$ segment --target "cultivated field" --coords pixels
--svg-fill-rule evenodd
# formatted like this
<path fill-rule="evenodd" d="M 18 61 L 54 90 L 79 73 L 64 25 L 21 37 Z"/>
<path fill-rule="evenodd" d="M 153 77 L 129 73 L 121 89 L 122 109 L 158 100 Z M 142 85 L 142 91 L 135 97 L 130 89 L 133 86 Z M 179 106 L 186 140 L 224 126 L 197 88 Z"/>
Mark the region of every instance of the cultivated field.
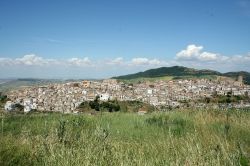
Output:
<path fill-rule="evenodd" d="M 183 111 L 175 111 L 164 113 L 153 113 L 141 116 L 134 113 L 124 113 L 120 112 L 112 113 L 101 113 L 93 115 L 82 114 L 78 115 L 48 114 L 35 113 L 23 115 L 17 114 L 2 114 L 1 121 L 0 146 L 0 165 L 61 165 L 98 165 L 102 166 L 135 165 L 239 165 L 249 165 L 250 153 L 250 111 L 244 110 L 239 111 L 233 110 L 228 111 L 206 110 L 187 110 Z"/>

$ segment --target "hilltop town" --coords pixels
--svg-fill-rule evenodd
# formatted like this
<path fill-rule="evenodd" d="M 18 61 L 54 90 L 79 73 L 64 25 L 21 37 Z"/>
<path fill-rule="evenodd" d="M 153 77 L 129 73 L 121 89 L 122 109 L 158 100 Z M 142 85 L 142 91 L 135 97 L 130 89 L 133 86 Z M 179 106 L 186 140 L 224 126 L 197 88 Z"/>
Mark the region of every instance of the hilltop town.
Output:
<path fill-rule="evenodd" d="M 63 83 L 56 83 L 44 86 L 39 86 L 25 87 L 18 90 L 13 90 L 8 93 L 8 100 L 5 106 L 5 110 L 10 111 L 14 109 L 14 105 L 18 104 L 24 106 L 24 112 L 28 112 L 32 110 L 61 112 L 66 113 L 74 112 L 83 101 L 93 101 L 98 95 L 101 101 L 115 100 L 122 101 L 140 101 L 159 108 L 173 107 L 183 107 L 187 105 L 192 106 L 205 106 L 209 104 L 207 103 L 196 102 L 205 99 L 209 99 L 216 95 L 225 96 L 230 93 L 233 96 L 250 96 L 250 86 L 243 83 L 241 75 L 238 79 L 237 81 L 232 79 L 220 77 L 220 78 L 214 80 L 204 79 L 200 79 L 184 80 L 186 79 L 164 81 L 160 80 L 152 82 L 146 81 L 133 84 L 126 84 L 115 79 L 108 79 L 100 81 L 91 81 L 87 80 L 75 82 Z M 244 107 L 249 106 L 249 103 L 245 103 L 241 101 L 240 103 L 236 103 L 238 107 Z M 213 104 L 213 107 L 218 107 L 218 104 Z"/>

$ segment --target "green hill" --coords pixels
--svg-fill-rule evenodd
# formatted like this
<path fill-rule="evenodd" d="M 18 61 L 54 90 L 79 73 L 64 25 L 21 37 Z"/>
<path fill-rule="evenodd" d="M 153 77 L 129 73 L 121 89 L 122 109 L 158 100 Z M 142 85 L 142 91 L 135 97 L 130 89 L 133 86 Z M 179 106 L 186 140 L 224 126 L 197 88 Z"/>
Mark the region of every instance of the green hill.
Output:
<path fill-rule="evenodd" d="M 112 78 L 121 79 L 132 79 L 144 77 L 146 78 L 170 76 L 195 76 L 212 75 L 222 75 L 219 72 L 210 70 L 198 70 L 196 69 L 179 66 L 174 66 L 172 67 L 163 67 L 154 69 L 146 70 L 146 71 L 133 74 L 126 75 L 122 76 L 114 77 Z"/>
<path fill-rule="evenodd" d="M 217 71 L 204 69 L 200 70 L 181 66 L 174 66 L 172 67 L 162 67 L 154 69 L 147 70 L 143 72 L 138 72 L 138 73 L 121 76 L 114 77 L 112 78 L 123 80 L 132 80 L 146 78 L 157 78 L 168 77 L 172 77 L 172 79 L 189 78 L 197 77 L 200 78 L 200 77 L 211 78 L 215 76 L 225 76 L 229 77 L 236 78 L 240 75 L 242 75 L 245 83 L 248 84 L 250 84 L 250 73 L 246 72 L 235 72 L 221 73 Z"/>

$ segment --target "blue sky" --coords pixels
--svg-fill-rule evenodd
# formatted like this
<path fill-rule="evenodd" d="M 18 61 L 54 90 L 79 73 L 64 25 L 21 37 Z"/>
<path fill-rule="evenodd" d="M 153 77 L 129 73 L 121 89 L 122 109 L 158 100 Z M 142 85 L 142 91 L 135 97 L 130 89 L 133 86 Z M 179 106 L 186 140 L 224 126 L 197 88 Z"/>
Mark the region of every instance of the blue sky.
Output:
<path fill-rule="evenodd" d="M 13 77 L 72 78 L 100 78 L 140 71 L 161 66 L 182 65 L 197 68 L 206 68 L 218 70 L 224 72 L 232 70 L 245 70 L 250 71 L 250 30 L 250 0 L 177 0 L 171 1 L 161 0 L 65 0 L 0 0 L 0 67 L 0 77 Z"/>

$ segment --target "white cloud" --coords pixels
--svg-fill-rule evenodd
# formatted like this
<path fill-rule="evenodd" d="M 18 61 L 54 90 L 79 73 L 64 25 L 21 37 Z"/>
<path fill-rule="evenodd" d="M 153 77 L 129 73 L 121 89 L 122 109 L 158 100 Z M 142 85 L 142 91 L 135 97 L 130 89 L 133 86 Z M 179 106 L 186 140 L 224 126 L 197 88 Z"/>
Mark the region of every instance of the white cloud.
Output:
<path fill-rule="evenodd" d="M 181 51 L 176 55 L 178 59 L 192 59 L 200 54 L 200 52 L 203 48 L 203 46 L 198 46 L 191 44 L 193 45 L 188 45 L 186 49 Z"/>
<path fill-rule="evenodd" d="M 28 76 L 35 76 L 43 74 L 44 76 L 49 75 L 63 75 L 68 76 L 77 75 L 81 75 L 82 71 L 85 71 L 86 77 L 94 77 L 94 73 L 99 76 L 110 76 L 116 75 L 127 74 L 154 68 L 165 66 L 172 66 L 177 65 L 201 69 L 210 69 L 217 70 L 222 72 L 243 70 L 250 71 L 250 53 L 243 55 L 237 55 L 227 56 L 207 51 L 203 51 L 203 46 L 189 45 L 186 49 L 182 50 L 178 53 L 177 53 L 175 58 L 162 60 L 155 58 L 137 57 L 126 60 L 122 57 L 118 57 L 113 59 L 108 60 L 102 59 L 97 59 L 93 61 L 86 57 L 81 58 L 77 57 L 72 58 L 68 59 L 52 59 L 46 58 L 32 54 L 25 55 L 19 58 L 12 58 L 4 57 L 0 58 L 0 77 L 8 76 L 8 72 L 13 76 L 19 76 L 23 75 L 17 73 L 24 73 Z M 51 70 L 55 71 L 55 73 L 51 73 Z M 36 72 L 38 74 L 31 74 Z"/>
<path fill-rule="evenodd" d="M 86 66 L 91 65 L 91 62 L 89 58 L 87 57 L 82 58 L 84 59 L 76 58 L 72 58 L 68 60 L 68 61 L 70 65 L 81 66 Z"/>
<path fill-rule="evenodd" d="M 218 55 L 213 53 L 206 52 L 202 52 L 198 57 L 200 60 L 211 61 L 218 59 Z"/>
<path fill-rule="evenodd" d="M 218 59 L 219 57 L 219 55 L 214 53 L 206 52 L 202 52 L 203 48 L 203 46 L 197 46 L 193 44 L 189 45 L 188 45 L 186 49 L 181 51 L 176 54 L 176 59 L 179 60 L 193 60 L 210 61 L 214 61 Z"/>
<path fill-rule="evenodd" d="M 147 65 L 149 61 L 149 59 L 145 58 L 133 58 L 132 61 L 131 61 L 133 65 Z"/>
<path fill-rule="evenodd" d="M 157 59 L 140 58 L 133 58 L 130 63 L 132 65 L 145 65 L 158 66 L 167 64 L 165 61 L 161 61 Z"/>
<path fill-rule="evenodd" d="M 47 60 L 42 58 L 42 57 L 37 56 L 33 54 L 28 54 L 30 55 L 24 55 L 22 58 L 18 58 L 13 61 L 16 64 L 21 64 L 29 66 L 34 65 L 42 66 L 43 65 L 47 64 L 48 62 Z"/>
<path fill-rule="evenodd" d="M 223 55 L 217 53 L 213 53 L 205 51 L 203 51 L 203 46 L 199 46 L 191 44 L 193 45 L 187 45 L 186 49 L 182 50 L 176 54 L 175 61 L 177 63 L 184 66 L 196 68 L 210 69 L 217 70 L 222 72 L 235 71 L 243 70 L 250 71 L 250 53 L 249 53 L 245 55 L 233 55 L 229 56 Z"/>
<path fill-rule="evenodd" d="M 10 58 L 0 58 L 0 65 L 16 65 L 33 66 L 42 66 L 47 64 L 53 60 L 49 59 L 45 59 L 41 57 L 37 56 L 34 54 L 30 54 L 26 55 L 22 56 L 24 57 L 12 59 Z"/>
<path fill-rule="evenodd" d="M 107 64 L 112 65 L 120 65 L 124 63 L 124 61 L 122 57 L 117 57 L 119 58 L 116 58 L 112 60 L 111 59 L 108 63 L 107 61 Z"/>
<path fill-rule="evenodd" d="M 66 65 L 81 66 L 87 66 L 91 65 L 91 62 L 89 58 L 88 57 L 80 58 L 72 58 L 67 60 L 59 59 L 48 59 L 38 56 L 34 54 L 33 54 L 24 55 L 24 56 L 20 58 L 12 58 L 14 59 L 8 58 L 0 58 L 0 65 L 9 66 L 7 65 L 11 66 L 15 65 L 16 66 L 48 66 L 57 65 L 62 66 Z"/>
<path fill-rule="evenodd" d="M 151 59 L 153 60 L 149 60 L 149 64 L 152 65 L 161 65 L 161 61 L 157 59 Z"/>
<path fill-rule="evenodd" d="M 3 65 L 11 65 L 12 63 L 12 59 L 8 58 L 0 58 L 0 66 Z"/>

